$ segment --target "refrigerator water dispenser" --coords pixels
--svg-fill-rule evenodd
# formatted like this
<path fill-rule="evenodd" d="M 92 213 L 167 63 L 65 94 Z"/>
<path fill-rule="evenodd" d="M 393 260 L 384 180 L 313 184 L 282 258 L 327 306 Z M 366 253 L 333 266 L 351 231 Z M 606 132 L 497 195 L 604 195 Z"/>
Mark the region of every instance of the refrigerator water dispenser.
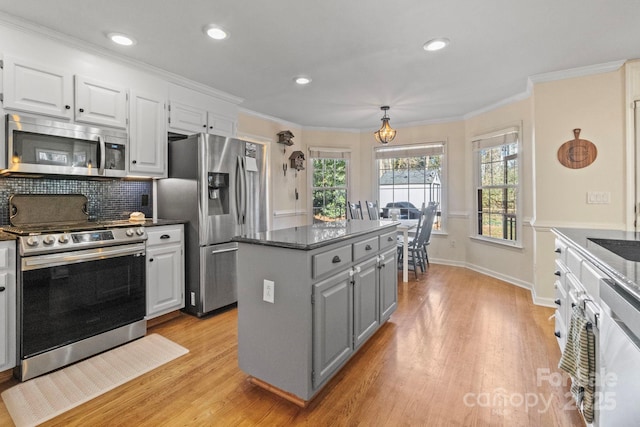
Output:
<path fill-rule="evenodd" d="M 208 187 L 209 213 L 212 215 L 220 215 L 229 214 L 229 174 L 225 173 L 216 173 L 208 172 Z"/>

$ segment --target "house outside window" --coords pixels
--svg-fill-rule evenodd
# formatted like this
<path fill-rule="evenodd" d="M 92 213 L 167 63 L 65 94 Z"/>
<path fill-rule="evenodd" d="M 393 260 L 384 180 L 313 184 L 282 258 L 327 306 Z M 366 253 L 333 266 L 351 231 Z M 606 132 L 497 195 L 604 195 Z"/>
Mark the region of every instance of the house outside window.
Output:
<path fill-rule="evenodd" d="M 389 209 L 400 209 L 400 219 L 413 219 L 418 218 L 420 208 L 434 202 L 438 204 L 437 213 L 433 230 L 444 230 L 443 217 L 443 188 L 446 184 L 445 175 L 445 145 L 442 141 L 437 143 L 417 144 L 403 146 L 385 147 L 375 148 L 375 154 L 377 169 L 378 200 L 382 218 L 390 217 Z"/>
<path fill-rule="evenodd" d="M 346 219 L 346 203 L 348 199 L 349 169 L 350 152 L 338 149 L 316 148 L 309 149 L 310 159 L 312 218 L 313 223 L 327 222 Z"/>
<path fill-rule="evenodd" d="M 519 190 L 520 176 L 519 153 L 520 149 L 519 128 L 512 127 L 500 131 L 478 137 L 473 142 L 476 166 L 475 170 L 476 180 L 476 236 L 482 238 L 513 245 L 519 245 L 521 232 L 520 192 Z"/>

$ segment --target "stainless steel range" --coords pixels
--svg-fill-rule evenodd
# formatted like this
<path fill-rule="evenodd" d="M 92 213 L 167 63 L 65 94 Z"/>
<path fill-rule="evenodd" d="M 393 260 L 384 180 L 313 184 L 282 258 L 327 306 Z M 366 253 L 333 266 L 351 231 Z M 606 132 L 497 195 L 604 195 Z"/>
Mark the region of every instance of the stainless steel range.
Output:
<path fill-rule="evenodd" d="M 145 304 L 145 241 L 147 237 L 144 227 L 128 221 L 109 221 L 93 222 L 88 220 L 87 199 L 82 195 L 15 195 L 10 198 L 11 226 L 1 228 L 18 236 L 18 364 L 13 374 L 23 381 L 40 375 L 140 337 L 146 335 Z"/>

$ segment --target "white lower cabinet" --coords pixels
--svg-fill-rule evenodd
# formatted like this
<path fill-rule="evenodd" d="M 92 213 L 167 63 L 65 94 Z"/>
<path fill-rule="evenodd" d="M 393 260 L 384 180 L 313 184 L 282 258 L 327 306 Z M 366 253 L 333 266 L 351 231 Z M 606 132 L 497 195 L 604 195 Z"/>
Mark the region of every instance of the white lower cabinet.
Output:
<path fill-rule="evenodd" d="M 12 240 L 0 242 L 0 344 L 0 371 L 4 371 L 13 368 L 16 363 L 16 242 Z"/>
<path fill-rule="evenodd" d="M 159 226 L 148 228 L 148 235 L 146 255 L 147 265 L 146 271 L 147 293 L 147 320 L 182 308 L 184 308 L 184 227 L 181 223 L 177 225 Z"/>

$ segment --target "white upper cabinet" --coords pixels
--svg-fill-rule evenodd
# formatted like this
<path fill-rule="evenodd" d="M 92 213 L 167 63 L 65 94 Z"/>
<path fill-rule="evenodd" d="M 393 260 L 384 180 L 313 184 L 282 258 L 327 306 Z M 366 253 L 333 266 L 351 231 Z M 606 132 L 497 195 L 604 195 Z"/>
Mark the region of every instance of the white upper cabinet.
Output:
<path fill-rule="evenodd" d="M 165 100 L 158 96 L 143 94 L 131 91 L 130 117 L 131 121 L 130 126 L 129 175 L 160 177 L 166 177 L 167 140 L 165 110 Z"/>
<path fill-rule="evenodd" d="M 190 134 L 208 131 L 207 130 L 207 110 L 172 101 L 170 105 L 169 125 L 172 130 L 183 131 Z"/>
<path fill-rule="evenodd" d="M 170 107 L 169 116 L 169 130 L 181 133 L 192 134 L 201 132 L 231 137 L 235 137 L 237 133 L 238 110 L 237 105 L 233 102 L 177 85 L 169 85 L 169 92 Z"/>
<path fill-rule="evenodd" d="M 207 112 L 207 132 L 212 134 L 235 137 L 237 133 L 237 119 L 223 115 L 211 112 Z"/>
<path fill-rule="evenodd" d="M 6 55 L 3 59 L 3 107 L 8 109 L 42 114 L 70 120 L 73 116 L 72 107 L 73 97 L 72 74 L 67 71 Z"/>
<path fill-rule="evenodd" d="M 75 109 L 74 114 L 76 122 L 104 125 L 124 129 L 127 127 L 127 101 L 128 97 L 126 89 L 112 84 L 101 82 L 83 76 L 75 75 Z"/>

